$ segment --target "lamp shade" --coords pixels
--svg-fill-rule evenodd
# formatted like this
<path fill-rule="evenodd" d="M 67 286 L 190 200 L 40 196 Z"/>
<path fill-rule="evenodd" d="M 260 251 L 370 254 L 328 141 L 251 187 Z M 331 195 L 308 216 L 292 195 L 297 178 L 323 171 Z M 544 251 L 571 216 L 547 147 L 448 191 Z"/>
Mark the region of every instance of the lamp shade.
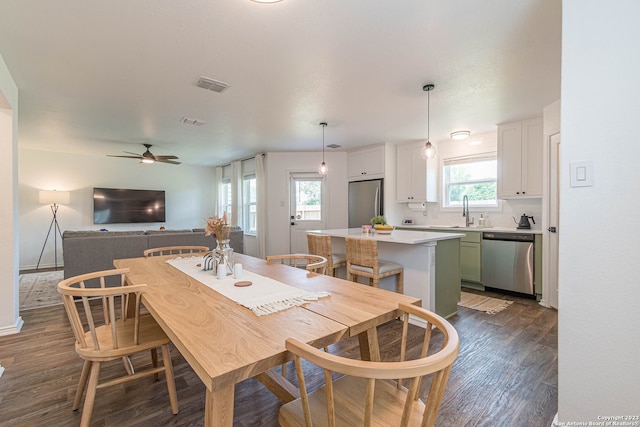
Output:
<path fill-rule="evenodd" d="M 48 205 L 52 205 L 56 204 L 63 205 L 70 203 L 70 191 L 43 190 L 39 190 L 39 203 Z"/>

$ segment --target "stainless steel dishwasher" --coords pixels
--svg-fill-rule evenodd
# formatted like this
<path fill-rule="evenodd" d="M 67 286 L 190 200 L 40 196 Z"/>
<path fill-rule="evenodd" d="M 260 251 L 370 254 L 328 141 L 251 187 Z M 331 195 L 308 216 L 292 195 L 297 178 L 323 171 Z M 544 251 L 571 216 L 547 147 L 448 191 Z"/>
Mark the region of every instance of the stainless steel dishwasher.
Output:
<path fill-rule="evenodd" d="M 502 232 L 483 232 L 482 247 L 482 282 L 485 287 L 519 293 L 531 297 L 535 297 L 533 277 L 534 267 L 534 234 Z"/>

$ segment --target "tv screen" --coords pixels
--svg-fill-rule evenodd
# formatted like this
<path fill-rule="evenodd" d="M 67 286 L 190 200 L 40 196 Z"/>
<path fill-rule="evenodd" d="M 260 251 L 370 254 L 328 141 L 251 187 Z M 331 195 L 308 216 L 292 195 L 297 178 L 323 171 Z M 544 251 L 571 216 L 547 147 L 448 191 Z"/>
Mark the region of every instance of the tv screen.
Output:
<path fill-rule="evenodd" d="M 94 213 L 94 224 L 133 223 L 142 223 L 165 222 L 165 192 L 160 190 L 140 190 L 124 189 L 94 188 L 93 193 Z"/>

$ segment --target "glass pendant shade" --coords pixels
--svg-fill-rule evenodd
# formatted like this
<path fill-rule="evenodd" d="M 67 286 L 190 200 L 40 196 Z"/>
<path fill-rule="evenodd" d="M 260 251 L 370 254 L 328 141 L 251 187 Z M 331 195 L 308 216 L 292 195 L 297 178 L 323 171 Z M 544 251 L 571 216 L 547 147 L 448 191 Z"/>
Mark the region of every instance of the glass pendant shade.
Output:
<path fill-rule="evenodd" d="M 427 141 L 425 145 L 426 146 L 423 146 L 420 153 L 422 158 L 426 160 L 427 159 L 431 159 L 435 157 L 436 153 L 436 148 L 430 143 L 432 142 Z"/>
<path fill-rule="evenodd" d="M 319 173 L 322 175 L 326 175 L 328 172 L 328 168 L 325 162 L 323 161 L 319 169 Z"/>
<path fill-rule="evenodd" d="M 323 135 L 322 139 L 323 143 L 322 160 L 322 162 L 319 169 L 319 174 L 324 175 L 328 174 L 328 168 L 325 162 L 325 154 L 324 156 L 325 148 L 324 129 L 327 125 L 327 123 L 322 121 L 319 125 L 323 127 Z"/>

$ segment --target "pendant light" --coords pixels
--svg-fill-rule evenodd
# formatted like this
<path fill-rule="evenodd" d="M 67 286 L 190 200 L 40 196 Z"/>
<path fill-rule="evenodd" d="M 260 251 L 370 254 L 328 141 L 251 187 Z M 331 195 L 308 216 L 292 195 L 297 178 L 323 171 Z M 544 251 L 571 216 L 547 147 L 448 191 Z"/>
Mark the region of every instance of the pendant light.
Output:
<path fill-rule="evenodd" d="M 434 89 L 435 85 L 433 84 L 428 84 L 423 86 L 423 91 L 426 91 L 428 95 L 427 110 L 427 140 L 424 147 L 422 147 L 421 152 L 421 157 L 426 160 L 426 159 L 430 159 L 434 158 L 436 153 L 436 149 L 430 141 L 429 138 L 429 114 L 430 102 L 429 92 Z"/>
<path fill-rule="evenodd" d="M 328 168 L 325 162 L 325 146 L 324 129 L 327 125 L 327 123 L 325 122 L 321 122 L 320 125 L 323 129 L 323 136 L 322 140 L 323 142 L 322 161 L 321 165 L 319 169 L 319 173 L 322 175 L 326 175 L 328 172 Z"/>

